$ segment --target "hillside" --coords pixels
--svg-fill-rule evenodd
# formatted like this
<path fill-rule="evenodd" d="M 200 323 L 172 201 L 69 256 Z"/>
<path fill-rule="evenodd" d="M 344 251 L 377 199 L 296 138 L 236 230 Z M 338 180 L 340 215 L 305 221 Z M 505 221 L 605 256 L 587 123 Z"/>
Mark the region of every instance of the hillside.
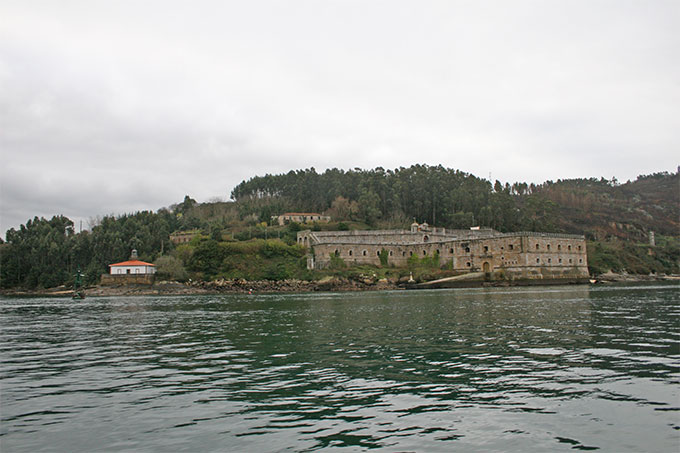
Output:
<path fill-rule="evenodd" d="M 634 181 L 623 184 L 603 179 L 577 179 L 550 181 L 537 185 L 523 183 L 505 184 L 490 182 L 456 170 L 420 165 L 407 168 L 342 171 L 335 168 L 319 174 L 313 169 L 252 178 L 239 184 L 230 195 L 240 206 L 241 211 L 265 220 L 268 214 L 289 211 L 325 212 L 337 219 L 358 220 L 370 225 L 401 225 L 413 219 L 448 228 L 464 228 L 477 225 L 489 226 L 500 231 L 526 230 L 586 234 L 590 240 L 617 239 L 647 241 L 649 231 L 671 236 L 680 234 L 680 175 L 665 172 L 639 177 Z"/>
<path fill-rule="evenodd" d="M 198 203 L 187 195 L 181 203 L 153 212 L 147 211 L 101 218 L 90 231 L 75 233 L 72 220 L 62 216 L 30 219 L 18 229 L 7 230 L 7 243 L 0 245 L 0 284 L 5 288 L 51 287 L 71 282 L 77 268 L 84 270 L 88 283 L 95 283 L 110 263 L 127 259 L 131 249 L 137 249 L 142 260 L 157 263 L 160 277 L 179 280 L 233 278 L 282 280 L 288 278 L 316 278 L 320 276 L 306 271 L 303 253 L 295 244 L 295 234 L 302 226 L 295 223 L 280 227 L 271 217 L 289 211 L 319 212 L 331 216 L 332 222 L 307 224 L 306 228 L 323 229 L 402 228 L 416 220 L 441 227 L 452 228 L 487 226 L 500 231 L 534 231 L 584 234 L 588 240 L 588 260 L 591 273 L 598 274 L 610 271 L 639 273 L 680 273 L 680 175 L 665 172 L 641 177 L 624 184 L 603 179 L 575 179 L 539 184 L 491 182 L 463 172 L 438 166 L 416 165 L 392 170 L 328 170 L 320 174 L 313 169 L 293 171 L 279 175 L 256 176 L 237 185 L 231 193 L 233 201 Z M 170 233 L 190 230 L 194 236 L 190 242 L 179 245 L 170 241 Z M 655 232 L 656 246 L 650 246 L 650 231 Z"/>
<path fill-rule="evenodd" d="M 621 239 L 647 241 L 649 230 L 664 235 L 678 235 L 680 231 L 680 174 L 657 173 L 653 175 L 638 177 L 636 181 L 628 182 L 620 185 L 609 181 L 590 179 L 567 180 L 544 184 L 536 189 L 535 194 L 555 203 L 558 216 L 555 222 L 558 229 L 569 232 L 586 233 L 589 238 L 600 240 L 616 237 Z"/>

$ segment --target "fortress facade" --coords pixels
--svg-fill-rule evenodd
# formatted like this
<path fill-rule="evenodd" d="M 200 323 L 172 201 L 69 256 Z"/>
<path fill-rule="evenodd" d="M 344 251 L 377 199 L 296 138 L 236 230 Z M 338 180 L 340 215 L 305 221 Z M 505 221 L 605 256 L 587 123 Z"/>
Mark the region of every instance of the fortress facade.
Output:
<path fill-rule="evenodd" d="M 440 265 L 462 273 L 478 272 L 493 273 L 508 279 L 577 279 L 588 278 L 585 236 L 579 235 L 527 232 L 501 233 L 491 229 L 475 227 L 468 230 L 450 230 L 414 223 L 409 230 L 312 231 L 306 230 L 297 233 L 297 243 L 308 250 L 307 265 L 309 269 L 322 269 L 329 266 L 333 257 L 341 258 L 346 264 L 381 264 L 380 255 L 387 256 L 387 266 L 405 267 L 410 257 L 415 255 L 421 258 L 438 256 Z"/>

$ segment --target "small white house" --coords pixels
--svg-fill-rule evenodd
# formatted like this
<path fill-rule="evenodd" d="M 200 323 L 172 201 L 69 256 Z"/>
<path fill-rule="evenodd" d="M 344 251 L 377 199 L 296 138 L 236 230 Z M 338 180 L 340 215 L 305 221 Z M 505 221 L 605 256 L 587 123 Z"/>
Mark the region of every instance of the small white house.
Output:
<path fill-rule="evenodd" d="M 155 274 L 156 272 L 155 265 L 150 263 L 145 262 L 138 260 L 131 260 L 122 262 L 109 265 L 111 275 L 132 274 Z"/>

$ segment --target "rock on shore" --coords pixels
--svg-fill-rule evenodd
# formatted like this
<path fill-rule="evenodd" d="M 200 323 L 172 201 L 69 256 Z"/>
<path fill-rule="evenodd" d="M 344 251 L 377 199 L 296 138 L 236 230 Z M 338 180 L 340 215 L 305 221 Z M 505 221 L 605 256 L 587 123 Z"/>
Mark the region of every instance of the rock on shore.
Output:
<path fill-rule="evenodd" d="M 194 281 L 185 283 L 162 281 L 149 285 L 134 284 L 128 285 L 112 285 L 88 287 L 84 289 L 86 297 L 97 296 L 171 295 L 188 295 L 234 293 L 287 293 L 325 291 L 357 291 L 397 289 L 396 282 L 390 282 L 386 280 L 373 280 L 369 279 L 358 281 L 334 277 L 327 277 L 318 281 L 307 281 L 291 279 L 276 281 L 249 281 L 242 279 L 224 279 L 212 281 Z M 4 290 L 2 294 L 8 296 L 35 296 L 68 297 L 72 296 L 72 290 L 63 287 L 49 289 L 35 290 Z"/>

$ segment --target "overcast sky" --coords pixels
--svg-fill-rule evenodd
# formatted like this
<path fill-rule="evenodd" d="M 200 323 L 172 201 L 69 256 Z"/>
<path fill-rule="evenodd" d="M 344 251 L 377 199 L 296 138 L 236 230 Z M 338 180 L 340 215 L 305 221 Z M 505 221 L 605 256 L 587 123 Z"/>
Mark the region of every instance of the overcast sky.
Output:
<path fill-rule="evenodd" d="M 252 176 L 304 168 L 395 168 L 416 163 L 439 164 L 502 182 L 536 182 L 577 177 L 615 177 L 622 181 L 658 171 L 675 171 L 680 160 L 680 1 L 572 1 L 399 1 L 342 0 L 276 1 L 59 1 L 3 0 L 0 4 L 0 188 L 1 204 L 0 233 L 35 216 L 65 215 L 76 221 L 99 215 L 157 209 L 181 201 L 186 193 L 201 202 L 216 197 L 227 199 L 233 186 Z"/>

